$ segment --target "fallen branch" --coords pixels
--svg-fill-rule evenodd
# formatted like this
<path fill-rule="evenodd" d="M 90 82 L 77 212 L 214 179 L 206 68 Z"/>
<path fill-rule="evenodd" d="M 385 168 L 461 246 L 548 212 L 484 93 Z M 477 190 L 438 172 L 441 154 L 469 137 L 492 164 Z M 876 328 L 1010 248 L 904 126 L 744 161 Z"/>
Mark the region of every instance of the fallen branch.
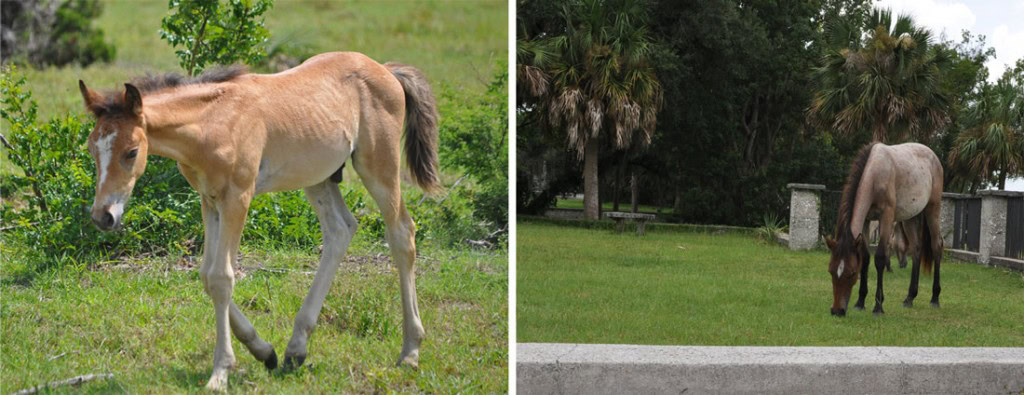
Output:
<path fill-rule="evenodd" d="M 51 382 L 46 384 L 15 392 L 14 395 L 21 395 L 32 394 L 40 391 L 40 390 L 69 385 L 78 385 L 85 382 L 100 379 L 109 379 L 115 376 L 111 373 L 103 373 L 101 374 L 91 374 L 79 376 L 60 381 Z"/>

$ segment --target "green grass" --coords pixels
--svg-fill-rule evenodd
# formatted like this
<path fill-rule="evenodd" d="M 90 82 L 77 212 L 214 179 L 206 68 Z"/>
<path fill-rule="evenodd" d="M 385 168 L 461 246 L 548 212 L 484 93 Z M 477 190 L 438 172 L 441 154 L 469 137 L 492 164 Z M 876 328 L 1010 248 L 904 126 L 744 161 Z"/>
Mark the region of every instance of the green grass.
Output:
<path fill-rule="evenodd" d="M 828 311 L 832 302 L 831 283 L 826 272 L 827 254 L 823 251 L 794 252 L 779 246 L 763 244 L 751 236 L 725 233 L 653 232 L 644 237 L 598 229 L 586 229 L 519 221 L 517 235 L 517 342 L 536 342 L 807 346 L 1024 346 L 1024 276 L 1018 273 L 945 259 L 942 268 L 941 309 L 930 308 L 931 276 L 922 276 L 920 292 L 912 309 L 901 307 L 909 285 L 909 269 L 898 269 L 885 275 L 885 316 L 872 316 L 876 273 L 871 265 L 867 311 L 853 311 L 843 318 L 832 317 Z"/>
<path fill-rule="evenodd" d="M 401 392 L 504 392 L 507 387 L 507 256 L 503 254 L 444 250 L 421 252 L 417 287 L 421 317 L 428 335 L 422 347 L 419 370 L 394 367 L 403 341 L 397 273 L 382 246 L 355 247 L 338 273 L 310 341 L 307 364 L 293 374 L 268 373 L 236 339 L 232 341 L 239 365 L 229 379 L 230 391 L 250 393 Z M 72 268 L 25 277 L 20 263 L 9 258 L 10 245 L 3 245 L 2 276 L 0 363 L 0 394 L 84 374 L 114 372 L 114 380 L 92 382 L 79 388 L 87 393 L 128 392 L 158 393 L 200 391 L 211 373 L 215 333 L 211 303 L 202 290 L 196 270 L 185 261 L 172 259 L 136 260 L 125 264 L 105 263 L 89 268 Z M 264 253 L 250 252 L 242 258 L 244 276 L 236 283 L 234 298 L 264 339 L 272 343 L 281 358 L 291 333 L 293 320 L 312 281 L 317 258 L 314 254 L 293 252 Z M 277 271 L 255 270 L 262 265 Z"/>
<path fill-rule="evenodd" d="M 265 15 L 272 42 L 285 42 L 306 47 L 313 54 L 332 51 L 355 51 L 364 53 L 381 62 L 398 61 L 421 68 L 436 88 L 445 85 L 472 93 L 482 93 L 493 74 L 496 62 L 507 59 L 507 3 L 503 1 L 439 1 L 395 2 L 312 0 L 298 1 L 278 1 Z M 27 87 L 40 103 L 40 119 L 67 112 L 84 112 L 77 83 L 80 78 L 95 89 L 120 89 L 123 83 L 138 75 L 150 72 L 180 71 L 173 49 L 159 38 L 160 19 L 168 13 L 166 0 L 136 0 L 132 1 L 104 1 L 104 12 L 94 23 L 117 48 L 116 60 L 109 64 L 94 64 L 84 68 L 76 66 L 38 70 L 21 68 L 28 79 Z"/>
<path fill-rule="evenodd" d="M 556 204 L 556 208 L 577 209 L 583 210 L 583 201 L 580 199 L 566 199 L 558 198 Z M 660 208 L 656 206 L 641 204 L 638 207 L 638 212 L 656 214 L 661 210 L 666 213 L 672 212 L 670 208 Z M 620 211 L 626 212 L 631 210 L 631 205 L 629 201 L 620 202 Z M 602 207 L 603 212 L 612 211 L 613 206 L 612 202 L 603 202 Z"/>

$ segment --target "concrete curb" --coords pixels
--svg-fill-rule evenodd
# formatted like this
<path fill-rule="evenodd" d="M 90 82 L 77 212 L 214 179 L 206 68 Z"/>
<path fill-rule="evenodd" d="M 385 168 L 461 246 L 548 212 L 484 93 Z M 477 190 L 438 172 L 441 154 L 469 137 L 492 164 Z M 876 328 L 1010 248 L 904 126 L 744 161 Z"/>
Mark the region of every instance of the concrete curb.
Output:
<path fill-rule="evenodd" d="M 609 345 L 522 343 L 517 345 L 517 392 L 525 394 L 618 394 L 633 393 L 656 394 L 706 393 L 867 394 L 1019 394 L 1024 392 L 1024 348 L 845 347 L 740 347 Z"/>

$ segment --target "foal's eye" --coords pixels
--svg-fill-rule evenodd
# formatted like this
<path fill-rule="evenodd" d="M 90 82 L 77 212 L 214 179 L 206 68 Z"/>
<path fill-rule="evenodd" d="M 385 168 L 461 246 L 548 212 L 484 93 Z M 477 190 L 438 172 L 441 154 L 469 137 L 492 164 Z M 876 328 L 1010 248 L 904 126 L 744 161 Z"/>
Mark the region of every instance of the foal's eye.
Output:
<path fill-rule="evenodd" d="M 138 149 L 131 149 L 125 156 L 125 158 L 129 160 L 136 158 L 138 151 Z"/>

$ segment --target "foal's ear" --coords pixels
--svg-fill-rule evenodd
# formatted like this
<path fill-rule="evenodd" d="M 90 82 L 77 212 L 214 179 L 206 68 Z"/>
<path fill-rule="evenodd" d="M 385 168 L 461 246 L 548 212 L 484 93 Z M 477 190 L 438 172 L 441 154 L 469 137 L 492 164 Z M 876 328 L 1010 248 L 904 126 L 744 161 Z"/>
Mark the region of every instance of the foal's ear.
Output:
<path fill-rule="evenodd" d="M 94 113 L 94 115 L 98 115 L 99 111 L 98 105 L 99 106 L 103 99 L 101 95 L 94 91 L 88 88 L 82 80 L 79 80 L 79 86 L 86 108 L 90 111 Z"/>
<path fill-rule="evenodd" d="M 859 247 L 863 245 L 866 247 L 865 241 L 863 235 L 864 237 L 864 233 L 860 233 L 857 237 L 854 242 L 855 246 Z"/>
<path fill-rule="evenodd" d="M 830 251 L 835 249 L 836 245 L 836 241 L 827 236 L 823 236 L 823 239 L 825 242 Z"/>
<path fill-rule="evenodd" d="M 138 89 L 133 85 L 127 82 L 125 85 L 124 101 L 126 106 L 130 111 L 136 115 L 141 115 L 142 111 L 142 102 L 141 95 Z"/>

